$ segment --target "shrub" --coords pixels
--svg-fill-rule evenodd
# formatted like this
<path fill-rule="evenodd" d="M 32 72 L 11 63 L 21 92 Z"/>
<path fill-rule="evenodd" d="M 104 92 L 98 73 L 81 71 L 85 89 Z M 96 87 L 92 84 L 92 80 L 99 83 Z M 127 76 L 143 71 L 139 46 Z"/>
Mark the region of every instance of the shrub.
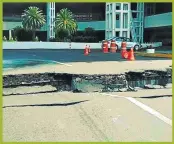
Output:
<path fill-rule="evenodd" d="M 14 40 L 17 41 L 17 37 L 16 36 Z"/>
<path fill-rule="evenodd" d="M 49 42 L 56 42 L 56 38 L 51 38 L 50 37 Z"/>
<path fill-rule="evenodd" d="M 37 36 L 34 38 L 34 41 L 37 41 L 38 43 L 39 39 Z"/>
<path fill-rule="evenodd" d="M 7 41 L 7 39 L 5 35 L 3 38 L 3 41 Z"/>
<path fill-rule="evenodd" d="M 89 27 L 87 27 L 86 29 L 85 27 L 84 36 L 95 36 L 95 30 L 93 28 Z"/>
<path fill-rule="evenodd" d="M 69 34 L 68 30 L 64 29 L 60 29 L 56 31 L 56 35 L 57 39 L 64 40 L 67 38 L 68 38 Z"/>
<path fill-rule="evenodd" d="M 32 32 L 28 30 L 28 31 L 23 28 L 19 26 L 15 28 L 14 28 L 13 32 L 14 30 L 14 35 L 18 41 L 32 41 Z"/>
<path fill-rule="evenodd" d="M 90 43 L 94 42 L 97 42 L 97 38 L 93 36 L 76 36 L 72 38 L 72 41 L 75 42 L 92 42 Z"/>
<path fill-rule="evenodd" d="M 10 37 L 9 40 L 10 42 L 14 41 L 13 37 Z"/>

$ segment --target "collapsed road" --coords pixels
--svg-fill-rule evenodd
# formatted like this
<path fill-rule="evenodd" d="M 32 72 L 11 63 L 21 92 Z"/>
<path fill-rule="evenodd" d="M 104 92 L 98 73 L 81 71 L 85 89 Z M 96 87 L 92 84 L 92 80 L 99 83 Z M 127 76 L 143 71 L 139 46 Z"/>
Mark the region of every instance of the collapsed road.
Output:
<path fill-rule="evenodd" d="M 12 88 L 20 86 L 37 86 L 50 85 L 55 87 L 57 91 L 63 91 L 84 92 L 109 92 L 130 91 L 135 91 L 137 87 L 138 88 L 150 89 L 157 88 L 165 88 L 167 85 L 172 83 L 172 69 L 169 68 L 164 71 L 156 70 L 146 70 L 142 72 L 127 72 L 123 74 L 96 74 L 92 75 L 80 74 L 56 73 L 52 73 L 30 74 L 8 75 L 3 75 L 3 87 L 6 88 Z"/>

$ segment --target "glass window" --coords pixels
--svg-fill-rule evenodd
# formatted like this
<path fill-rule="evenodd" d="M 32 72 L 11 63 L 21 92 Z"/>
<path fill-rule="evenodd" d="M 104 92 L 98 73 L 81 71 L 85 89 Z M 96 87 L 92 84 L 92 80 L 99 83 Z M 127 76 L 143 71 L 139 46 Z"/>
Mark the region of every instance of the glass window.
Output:
<path fill-rule="evenodd" d="M 112 17 L 112 13 L 110 14 L 111 20 L 111 28 L 113 28 L 113 22 Z"/>
<path fill-rule="evenodd" d="M 136 13 L 132 13 L 132 18 L 137 18 L 137 14 Z"/>
<path fill-rule="evenodd" d="M 123 10 L 128 10 L 128 4 L 123 4 Z"/>
<path fill-rule="evenodd" d="M 119 20 L 119 14 L 116 14 L 116 20 Z"/>
<path fill-rule="evenodd" d="M 128 13 L 123 13 L 123 28 L 128 28 Z"/>
<path fill-rule="evenodd" d="M 121 4 L 120 3 L 116 3 L 116 10 L 120 10 L 121 8 Z"/>
<path fill-rule="evenodd" d="M 107 5 L 107 11 L 109 11 L 109 5 Z"/>
<path fill-rule="evenodd" d="M 116 26 L 115 24 L 116 28 L 120 28 L 120 23 L 121 25 L 120 18 L 120 14 L 118 13 L 116 13 L 116 21 L 115 22 Z"/>
<path fill-rule="evenodd" d="M 123 41 L 123 39 L 121 38 L 116 38 L 116 41 Z"/>
<path fill-rule="evenodd" d="M 127 42 L 131 42 L 131 39 L 127 38 L 126 40 Z"/>
<path fill-rule="evenodd" d="M 123 38 L 122 36 L 123 41 L 127 42 L 127 37 L 126 39 L 123 35 Z M 123 34 L 124 35 L 124 31 Z"/>
<path fill-rule="evenodd" d="M 116 32 L 116 37 L 119 37 L 119 32 Z"/>
<path fill-rule="evenodd" d="M 127 38 L 123 37 L 122 36 L 122 40 L 125 42 L 127 42 Z M 124 32 L 123 31 L 123 33 L 124 33 Z"/>

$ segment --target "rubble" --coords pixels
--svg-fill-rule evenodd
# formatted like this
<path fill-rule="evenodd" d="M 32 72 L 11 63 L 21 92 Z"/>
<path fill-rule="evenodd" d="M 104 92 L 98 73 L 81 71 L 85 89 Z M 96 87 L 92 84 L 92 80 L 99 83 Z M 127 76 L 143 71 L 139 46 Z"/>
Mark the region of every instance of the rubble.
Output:
<path fill-rule="evenodd" d="M 142 72 L 128 72 L 124 74 L 106 74 L 100 75 L 96 74 L 92 75 L 78 74 L 56 73 L 51 73 L 33 74 L 11 75 L 7 75 L 3 76 L 3 87 L 5 88 L 23 86 L 45 85 L 50 85 L 54 86 L 57 90 L 58 91 L 63 91 L 84 92 L 115 92 L 132 91 L 136 91 L 140 88 L 147 89 L 154 89 L 165 88 L 169 87 L 168 85 L 172 83 L 172 70 L 170 69 L 165 70 L 167 71 L 153 70 L 146 70 Z"/>

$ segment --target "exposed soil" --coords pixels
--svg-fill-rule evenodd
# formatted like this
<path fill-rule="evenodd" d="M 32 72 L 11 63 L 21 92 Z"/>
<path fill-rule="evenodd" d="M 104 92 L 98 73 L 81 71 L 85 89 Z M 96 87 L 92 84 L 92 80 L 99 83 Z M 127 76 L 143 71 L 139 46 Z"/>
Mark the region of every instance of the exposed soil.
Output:
<path fill-rule="evenodd" d="M 101 74 L 103 75 L 95 74 L 91 75 L 81 74 L 77 74 L 57 73 L 53 73 L 31 74 L 8 75 L 3 76 L 3 87 L 6 88 L 12 88 L 20 86 L 35 86 L 50 85 L 54 86 L 57 90 L 58 91 L 63 91 L 84 92 L 105 92 L 120 91 L 118 92 L 127 91 L 136 91 L 138 87 L 139 88 L 151 89 L 160 88 L 165 88 L 165 87 L 168 83 L 172 83 L 172 69 L 166 69 L 165 71 L 159 70 L 146 70 L 142 72 L 130 72 L 132 71 L 122 74 Z"/>

